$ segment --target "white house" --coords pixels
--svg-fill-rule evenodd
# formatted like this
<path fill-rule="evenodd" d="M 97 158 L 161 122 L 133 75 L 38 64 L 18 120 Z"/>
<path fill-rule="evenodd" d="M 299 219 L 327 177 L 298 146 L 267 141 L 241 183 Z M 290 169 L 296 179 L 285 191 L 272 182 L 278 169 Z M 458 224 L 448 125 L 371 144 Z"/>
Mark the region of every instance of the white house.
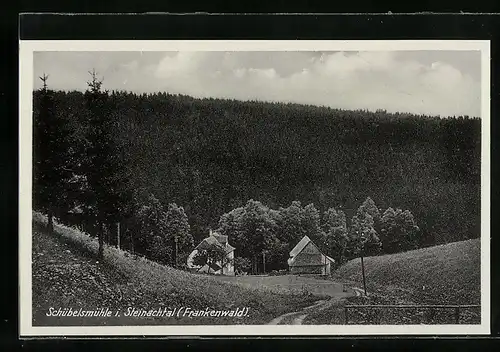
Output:
<path fill-rule="evenodd" d="M 234 275 L 234 252 L 235 248 L 228 243 L 228 236 L 221 235 L 210 230 L 209 235 L 199 243 L 187 258 L 187 264 L 188 268 L 201 272 L 208 272 L 223 275 Z M 220 246 L 225 249 L 226 255 L 225 260 L 214 263 L 209 266 L 208 264 L 201 266 L 194 265 L 193 261 L 196 254 L 200 251 L 208 248 L 213 245 Z"/>
<path fill-rule="evenodd" d="M 289 253 L 290 258 L 288 260 L 289 269 L 291 274 L 312 274 L 329 275 L 331 271 L 331 264 L 336 262 L 332 258 L 322 253 L 308 236 L 304 236 L 293 249 Z"/>

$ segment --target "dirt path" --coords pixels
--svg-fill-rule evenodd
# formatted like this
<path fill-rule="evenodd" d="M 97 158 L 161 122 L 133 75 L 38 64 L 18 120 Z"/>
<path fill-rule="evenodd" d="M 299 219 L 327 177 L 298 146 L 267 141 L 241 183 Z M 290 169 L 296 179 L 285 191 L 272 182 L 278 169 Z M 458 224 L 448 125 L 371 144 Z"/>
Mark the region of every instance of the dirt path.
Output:
<path fill-rule="evenodd" d="M 218 280 L 235 283 L 242 286 L 257 287 L 278 292 L 297 291 L 305 291 L 320 297 L 324 297 L 324 299 L 316 301 L 313 305 L 308 306 L 300 310 L 287 313 L 279 316 L 271 320 L 267 325 L 301 325 L 310 313 L 316 313 L 335 305 L 347 297 L 361 295 L 361 290 L 354 288 L 346 290 L 342 283 L 332 281 L 311 276 L 284 275 L 282 276 L 264 276 L 259 276 L 221 277 L 217 277 Z"/>
<path fill-rule="evenodd" d="M 338 303 L 346 298 L 346 296 L 339 297 L 333 297 L 330 299 L 317 301 L 314 305 L 306 307 L 300 311 L 284 314 L 270 321 L 267 325 L 301 325 L 308 315 L 313 312 L 317 312 L 328 308 Z"/>

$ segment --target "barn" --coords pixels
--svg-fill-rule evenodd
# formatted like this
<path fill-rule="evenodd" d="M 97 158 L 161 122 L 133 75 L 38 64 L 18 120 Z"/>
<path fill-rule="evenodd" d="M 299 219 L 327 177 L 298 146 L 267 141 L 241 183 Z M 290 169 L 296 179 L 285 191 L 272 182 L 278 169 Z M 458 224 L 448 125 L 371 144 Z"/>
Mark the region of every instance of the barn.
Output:
<path fill-rule="evenodd" d="M 330 257 L 322 253 L 319 249 L 308 236 L 304 236 L 293 249 L 289 252 L 290 257 L 288 261 L 289 270 L 291 274 L 306 274 L 329 275 L 331 271 L 331 266 L 335 261 Z"/>

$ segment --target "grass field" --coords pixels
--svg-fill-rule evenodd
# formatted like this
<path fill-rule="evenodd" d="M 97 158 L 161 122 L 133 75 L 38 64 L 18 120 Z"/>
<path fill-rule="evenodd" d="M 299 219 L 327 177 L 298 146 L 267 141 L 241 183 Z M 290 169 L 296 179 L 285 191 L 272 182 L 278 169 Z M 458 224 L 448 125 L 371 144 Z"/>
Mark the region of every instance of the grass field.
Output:
<path fill-rule="evenodd" d="M 33 326 L 128 325 L 249 324 L 263 324 L 284 313 L 296 311 L 312 304 L 320 298 L 310 293 L 302 292 L 298 293 L 282 290 L 278 292 L 262 287 L 242 286 L 236 283 L 225 282 L 215 277 L 196 275 L 157 264 L 148 260 L 111 247 L 105 247 L 105 259 L 100 262 L 96 260 L 97 242 L 85 234 L 61 225 L 56 225 L 56 234 L 47 234 L 43 228 L 45 218 L 36 212 L 33 216 L 33 259 L 32 270 Z M 49 307 L 92 310 L 103 307 L 124 313 L 128 307 L 147 310 L 152 309 L 189 307 L 194 310 L 248 308 L 248 315 L 241 317 L 128 317 L 123 316 L 106 318 L 90 317 L 46 317 Z"/>
<path fill-rule="evenodd" d="M 364 258 L 368 297 L 348 297 L 345 303 L 355 305 L 374 304 L 378 305 L 395 304 L 472 305 L 479 305 L 481 284 L 480 271 L 480 239 L 474 239 L 395 254 Z M 431 311 L 422 309 L 418 310 L 370 311 L 367 308 L 365 312 L 353 312 L 351 317 L 354 322 L 358 313 L 357 323 L 377 322 L 388 323 L 424 323 L 428 321 L 435 323 L 453 323 L 453 311 L 447 310 Z M 360 258 L 348 262 L 334 272 L 332 278 L 335 281 L 348 283 L 353 286 L 362 287 L 362 278 Z M 308 316 L 306 323 L 342 323 L 344 316 L 340 306 L 329 311 L 324 311 L 319 314 Z M 479 311 L 475 308 L 461 312 L 461 323 L 470 322 L 479 323 Z"/>
<path fill-rule="evenodd" d="M 340 283 L 333 282 L 330 280 L 309 276 L 284 275 L 280 276 L 220 276 L 215 278 L 221 281 L 235 283 L 243 287 L 250 288 L 259 288 L 275 292 L 280 292 L 284 293 L 288 292 L 295 293 L 310 293 L 317 296 L 341 298 L 346 297 L 353 294 L 351 290 L 344 292 L 343 285 Z"/>
<path fill-rule="evenodd" d="M 481 283 L 480 274 L 480 239 L 471 240 L 458 242 L 395 254 L 364 258 L 367 287 L 375 291 L 382 289 L 389 292 L 399 293 L 411 301 L 433 304 L 479 304 Z M 347 263 L 334 272 L 334 277 L 354 282 L 361 286 L 362 279 L 360 259 L 356 259 Z"/>

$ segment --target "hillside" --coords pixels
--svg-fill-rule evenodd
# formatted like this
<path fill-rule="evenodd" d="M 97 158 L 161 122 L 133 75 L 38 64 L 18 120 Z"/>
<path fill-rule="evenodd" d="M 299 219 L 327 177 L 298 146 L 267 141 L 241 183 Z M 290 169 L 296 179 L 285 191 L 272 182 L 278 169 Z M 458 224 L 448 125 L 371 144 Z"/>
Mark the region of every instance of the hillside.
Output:
<path fill-rule="evenodd" d="M 298 310 L 315 302 L 319 298 L 307 293 L 282 293 L 272 292 L 263 288 L 246 288 L 233 284 L 222 282 L 212 277 L 196 275 L 160 265 L 140 257 L 133 256 L 116 248 L 106 247 L 104 262 L 95 261 L 96 255 L 97 243 L 87 235 L 61 225 L 56 225 L 56 234 L 47 234 L 43 228 L 44 218 L 35 212 L 33 235 L 33 263 L 32 270 L 33 326 L 62 325 L 133 325 L 154 324 L 158 325 L 187 324 L 263 324 L 284 313 Z M 187 307 L 193 310 L 203 310 L 210 309 L 230 311 L 236 309 L 248 308 L 247 315 L 240 317 L 166 317 L 123 317 L 128 307 L 145 310 L 168 309 Z M 120 310 L 121 317 L 102 318 L 98 317 L 46 317 L 49 307 L 91 310 L 107 307 L 114 312 Z"/>
<path fill-rule="evenodd" d="M 480 304 L 480 290 L 481 286 L 480 269 L 480 239 L 474 239 L 389 255 L 364 258 L 367 287 L 370 291 L 381 292 L 387 295 L 402 298 L 417 303 L 444 304 Z M 358 287 L 362 287 L 362 278 L 360 258 L 350 261 L 335 271 L 334 278 L 355 283 Z"/>
<path fill-rule="evenodd" d="M 154 194 L 163 204 L 174 203 L 184 207 L 196 242 L 205 236 L 209 228 L 216 228 L 221 215 L 243 205 L 250 199 L 258 200 L 272 208 L 285 207 L 296 200 L 306 204 L 313 203 L 322 212 L 331 207 L 342 208 L 350 219 L 362 201 L 369 195 L 383 211 L 389 207 L 410 209 L 420 229 L 419 245 L 427 246 L 469 239 L 479 233 L 480 177 L 480 120 L 472 117 L 443 118 L 402 113 L 351 111 L 295 104 L 252 102 L 218 99 L 202 99 L 162 93 L 140 95 L 123 92 L 110 92 L 107 111 L 118 167 L 120 196 L 133 198 L 133 193 L 138 190 Z M 75 165 L 67 165 L 68 169 L 77 170 L 84 157 L 89 111 L 82 92 L 59 92 L 54 92 L 56 113 L 62 121 L 68 122 L 71 132 L 72 160 Z M 34 92 L 34 124 L 40 120 L 40 92 Z M 63 198 L 71 202 L 80 197 L 83 203 L 90 202 L 81 194 L 70 194 Z M 128 215 L 125 208 L 120 214 L 123 231 L 127 230 Z M 135 200 L 127 198 L 124 202 L 129 207 Z M 34 201 L 37 210 L 39 197 L 35 193 Z M 130 246 L 126 237 L 122 245 Z"/>
<path fill-rule="evenodd" d="M 390 255 L 364 258 L 368 296 L 355 296 L 347 297 L 345 302 L 307 316 L 304 324 L 344 324 L 346 317 L 343 304 L 358 306 L 358 308 L 348 310 L 349 324 L 456 324 L 456 317 L 454 309 L 406 308 L 399 309 L 389 308 L 370 308 L 370 305 L 382 306 L 391 305 L 479 305 L 481 284 L 480 275 L 480 239 L 474 239 Z M 363 288 L 360 258 L 357 258 L 346 263 L 334 272 L 331 279 L 359 288 Z M 459 324 L 479 324 L 481 319 L 479 307 L 461 308 L 459 315 Z"/>

